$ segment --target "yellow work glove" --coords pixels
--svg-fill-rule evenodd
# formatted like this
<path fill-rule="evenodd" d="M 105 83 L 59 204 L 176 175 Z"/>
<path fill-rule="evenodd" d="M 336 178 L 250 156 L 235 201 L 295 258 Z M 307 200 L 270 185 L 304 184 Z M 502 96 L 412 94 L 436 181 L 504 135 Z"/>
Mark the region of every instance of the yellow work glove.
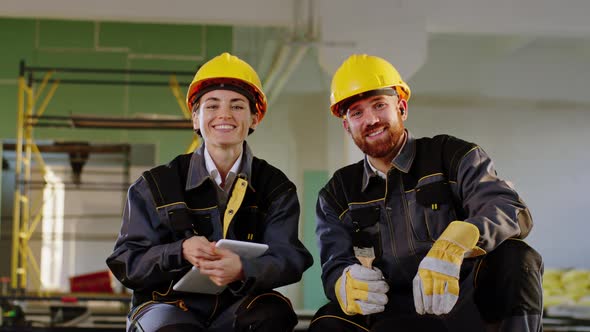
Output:
<path fill-rule="evenodd" d="M 368 268 L 358 264 L 354 264 L 345 268 L 341 276 L 337 281 L 335 287 L 335 292 L 341 308 L 347 315 L 361 314 L 366 315 L 384 311 L 384 307 L 388 300 L 386 293 L 389 289 L 388 285 L 383 278 L 382 272 L 377 267 Z"/>
<path fill-rule="evenodd" d="M 418 314 L 428 313 L 438 315 L 449 313 L 457 301 L 459 293 L 459 282 L 460 268 L 465 254 L 474 248 L 479 238 L 479 230 L 475 225 L 460 221 L 453 221 L 445 230 L 419 265 L 418 272 L 413 281 L 413 292 L 415 307 Z"/>

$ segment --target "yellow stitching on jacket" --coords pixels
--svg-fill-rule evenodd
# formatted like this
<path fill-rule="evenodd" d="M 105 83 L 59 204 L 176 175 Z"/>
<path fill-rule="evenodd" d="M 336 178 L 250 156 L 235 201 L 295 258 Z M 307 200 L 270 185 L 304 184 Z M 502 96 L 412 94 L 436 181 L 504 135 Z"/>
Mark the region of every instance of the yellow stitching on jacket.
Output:
<path fill-rule="evenodd" d="M 133 321 L 142 310 L 148 305 L 154 303 L 156 303 L 156 301 L 148 301 L 143 303 L 138 307 L 130 318 L 131 321 Z"/>
<path fill-rule="evenodd" d="M 154 206 L 157 206 L 157 204 L 153 196 L 154 195 L 149 195 Z M 148 182 L 148 181 L 142 174 L 141 176 L 144 180 L 144 181 Z"/>
<path fill-rule="evenodd" d="M 164 297 L 168 295 L 172 289 L 172 288 L 174 281 L 171 281 L 169 286 L 165 294 L 163 294 L 154 290 L 152 293 L 152 299 L 155 300 L 156 300 L 156 295 L 158 295 Z"/>
<path fill-rule="evenodd" d="M 378 199 L 365 202 L 352 202 L 348 203 L 348 206 L 355 205 L 366 204 L 378 202 L 383 200 L 386 198 L 380 198 Z M 339 215 L 339 218 L 341 221 L 343 216 L 347 211 L 351 210 L 349 208 L 345 210 Z"/>
<path fill-rule="evenodd" d="M 155 184 L 157 189 L 160 196 L 160 197 L 158 198 L 163 199 L 163 195 L 161 193 L 158 183 L 155 178 L 151 171 L 149 173 L 152 179 L 154 184 Z"/>
<path fill-rule="evenodd" d="M 218 308 L 219 302 L 219 295 L 216 295 L 215 300 L 215 304 L 212 312 L 208 319 L 209 322 L 214 316 Z"/>
<path fill-rule="evenodd" d="M 370 330 L 350 320 L 345 319 L 341 317 L 333 315 L 325 315 L 323 316 L 318 317 L 310 322 L 310 326 L 316 321 L 323 318 L 332 318 L 339 319 L 354 325 L 361 329 L 365 331 L 369 331 Z"/>
<path fill-rule="evenodd" d="M 473 151 L 474 151 L 480 148 L 480 147 L 476 145 L 465 153 L 459 158 L 460 160 L 459 165 L 458 163 L 457 171 L 459 167 L 460 167 L 461 163 L 467 155 Z M 455 158 L 453 157 L 451 161 L 451 165 L 454 162 Z"/>
<path fill-rule="evenodd" d="M 177 201 L 179 202 L 175 202 L 167 204 L 161 206 L 157 206 L 156 209 L 160 209 L 175 205 L 184 205 L 188 210 L 195 211 L 205 211 L 215 209 L 219 206 L 216 205 L 211 207 L 201 208 L 191 208 L 187 206 L 186 202 L 182 201 Z"/>
<path fill-rule="evenodd" d="M 476 268 L 476 270 L 473 282 L 474 288 L 475 289 L 477 289 L 477 280 L 482 263 L 485 258 L 481 258 L 483 259 L 480 259 Z"/>
<path fill-rule="evenodd" d="M 344 210 L 339 216 L 339 219 L 342 220 L 343 215 L 350 209 L 348 209 Z"/>
<path fill-rule="evenodd" d="M 475 146 L 471 149 L 466 152 L 461 158 L 462 159 L 468 154 L 473 151 L 480 148 L 477 145 Z"/>
<path fill-rule="evenodd" d="M 253 299 L 249 303 L 246 307 L 248 310 L 252 304 L 258 299 L 264 296 L 274 296 L 278 297 L 287 303 L 291 308 L 292 310 L 292 305 L 290 301 L 285 297 L 279 294 L 273 293 L 265 293 L 257 296 Z"/>
<path fill-rule="evenodd" d="M 443 173 L 438 172 L 440 173 L 435 173 L 421 177 L 418 181 L 417 183 L 419 183 L 427 178 L 440 175 L 443 175 Z"/>
<path fill-rule="evenodd" d="M 171 301 L 164 301 L 161 303 L 173 305 L 177 307 L 186 312 L 187 310 L 188 312 L 188 308 L 185 303 L 184 300 L 180 299 L 179 300 Z"/>
<path fill-rule="evenodd" d="M 385 200 L 385 197 L 381 198 L 369 201 L 363 202 L 352 202 L 348 203 L 348 206 L 355 205 L 366 204 L 373 203 Z"/>

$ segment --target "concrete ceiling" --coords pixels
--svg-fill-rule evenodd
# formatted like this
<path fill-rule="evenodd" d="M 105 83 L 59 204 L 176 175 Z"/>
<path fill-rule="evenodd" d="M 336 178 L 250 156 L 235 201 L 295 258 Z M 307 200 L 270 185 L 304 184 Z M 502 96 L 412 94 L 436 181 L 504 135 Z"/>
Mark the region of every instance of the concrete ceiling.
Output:
<path fill-rule="evenodd" d="M 587 91 L 590 62 L 590 21 L 586 18 L 590 10 L 590 1 L 580 0 L 551 1 L 547 0 L 449 0 L 445 1 L 427 0 L 243 0 L 169 0 L 165 1 L 147 0 L 1 0 L 0 5 L 0 16 L 172 23 L 225 24 L 240 27 L 278 27 L 290 31 L 284 42 L 277 44 L 276 40 L 263 43 L 259 54 L 254 54 L 252 58 L 269 59 L 261 62 L 261 67 L 273 63 L 283 55 L 282 71 L 291 71 L 281 77 L 288 77 L 300 63 L 309 63 L 312 56 L 328 76 L 350 53 L 373 53 L 389 59 L 414 86 L 424 92 L 434 94 L 452 94 L 459 91 L 469 91 L 475 95 L 509 98 L 555 99 L 586 103 L 590 101 Z M 325 79 L 315 72 L 318 84 L 325 87 Z M 275 94 L 279 93 L 283 83 L 278 77 L 273 83 L 279 85 Z M 317 65 L 308 73 L 304 70 L 294 75 L 314 74 Z"/>
<path fill-rule="evenodd" d="M 365 1 L 343 0 L 214 0 L 104 0 L 100 1 L 82 0 L 3 0 L 0 4 L 0 15 L 4 16 L 127 21 L 171 23 L 190 23 L 231 24 L 239 26 L 291 26 L 296 19 L 296 8 L 301 6 L 314 7 L 316 11 L 314 15 L 321 19 L 346 21 L 355 20 L 357 16 L 365 16 L 374 15 L 396 17 L 397 13 L 415 15 L 414 10 L 424 18 L 428 32 L 549 35 L 556 36 L 588 36 L 590 32 L 590 21 L 586 18 L 590 10 L 590 2 L 583 0 L 497 0 L 492 2 L 484 0 L 369 0 Z M 372 26 L 377 28 L 384 23 L 371 18 Z M 350 30 L 360 28 L 351 25 Z"/>

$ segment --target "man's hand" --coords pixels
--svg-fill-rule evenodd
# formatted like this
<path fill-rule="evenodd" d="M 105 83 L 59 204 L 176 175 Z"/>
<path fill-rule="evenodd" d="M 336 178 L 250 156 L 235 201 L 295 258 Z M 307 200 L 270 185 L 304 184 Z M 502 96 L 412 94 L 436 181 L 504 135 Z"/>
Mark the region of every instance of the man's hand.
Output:
<path fill-rule="evenodd" d="M 479 230 L 475 225 L 460 221 L 453 221 L 445 230 L 419 265 L 418 272 L 413 281 L 413 291 L 415 307 L 418 314 L 428 313 L 438 315 L 449 313 L 457 302 L 459 291 L 459 278 L 461 266 L 465 253 L 473 249 L 479 238 Z"/>
<path fill-rule="evenodd" d="M 205 237 L 201 236 L 194 236 L 185 240 L 182 245 L 182 252 L 183 258 L 189 262 L 196 267 L 200 267 L 200 262 L 207 260 L 216 260 L 220 258 L 216 253 L 215 242 L 209 242 Z"/>
<path fill-rule="evenodd" d="M 370 269 L 358 264 L 354 264 L 345 268 L 341 276 L 337 281 L 335 287 L 336 295 L 341 308 L 347 315 L 361 314 L 366 315 L 384 311 L 384 307 L 388 300 L 386 293 L 389 289 L 388 285 L 383 279 L 383 274 L 378 268 L 374 267 Z"/>
<path fill-rule="evenodd" d="M 230 283 L 244 278 L 242 264 L 239 256 L 227 249 L 216 248 L 215 251 L 218 258 L 215 260 L 200 260 L 199 265 L 200 273 L 207 275 L 216 285 L 221 286 L 226 285 Z"/>

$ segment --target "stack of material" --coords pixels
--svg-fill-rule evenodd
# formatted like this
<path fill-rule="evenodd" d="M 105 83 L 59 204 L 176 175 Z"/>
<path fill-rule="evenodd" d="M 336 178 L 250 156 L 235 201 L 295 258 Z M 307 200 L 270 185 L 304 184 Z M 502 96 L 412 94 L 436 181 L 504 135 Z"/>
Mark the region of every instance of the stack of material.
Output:
<path fill-rule="evenodd" d="M 544 303 L 545 307 L 560 305 L 590 306 L 590 270 L 572 269 L 565 270 L 551 269 L 547 269 L 544 274 L 543 283 Z"/>
<path fill-rule="evenodd" d="M 110 294 L 114 293 L 113 287 L 114 281 L 109 270 L 103 270 L 105 271 L 100 271 L 78 275 L 70 277 L 70 291 L 75 293 L 76 292 L 111 293 Z"/>

